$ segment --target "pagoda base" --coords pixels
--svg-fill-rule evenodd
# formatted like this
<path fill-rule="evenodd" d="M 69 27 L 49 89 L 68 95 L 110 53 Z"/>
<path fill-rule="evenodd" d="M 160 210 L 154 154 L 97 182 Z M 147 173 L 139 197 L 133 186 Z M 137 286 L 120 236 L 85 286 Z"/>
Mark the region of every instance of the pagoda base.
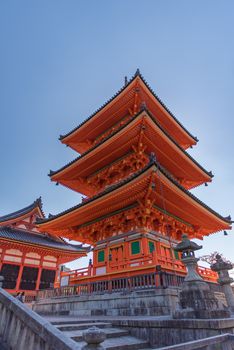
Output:
<path fill-rule="evenodd" d="M 68 296 L 52 298 L 53 299 L 42 299 L 36 302 L 33 307 L 33 310 L 40 314 L 47 315 L 59 315 L 82 316 L 160 316 L 171 315 L 174 310 L 175 312 L 178 301 L 178 290 L 175 288 L 171 288 L 163 289 L 159 288 L 154 290 L 147 290 L 128 292 L 107 293 L 100 295 Z"/>

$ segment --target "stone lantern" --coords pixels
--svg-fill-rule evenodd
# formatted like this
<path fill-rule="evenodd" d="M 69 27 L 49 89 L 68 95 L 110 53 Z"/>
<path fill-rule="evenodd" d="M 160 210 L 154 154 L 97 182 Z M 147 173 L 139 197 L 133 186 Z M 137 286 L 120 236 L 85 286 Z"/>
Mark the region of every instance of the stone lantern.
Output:
<path fill-rule="evenodd" d="M 182 290 L 179 296 L 179 304 L 180 308 L 174 313 L 174 318 L 219 318 L 230 317 L 229 311 L 223 308 L 219 303 L 214 294 L 210 289 L 209 284 L 205 281 L 202 278 L 198 273 L 198 267 L 197 263 L 199 259 L 195 257 L 195 251 L 200 249 L 203 247 L 198 245 L 194 242 L 188 239 L 187 235 L 182 235 L 182 241 L 175 248 L 175 250 L 182 253 L 181 260 L 187 268 L 187 274 L 185 278 L 182 286 Z"/>
<path fill-rule="evenodd" d="M 187 269 L 187 274 L 184 280 L 184 282 L 183 289 L 188 287 L 192 284 L 194 288 L 194 285 L 198 285 L 203 288 L 207 289 L 207 287 L 209 288 L 205 282 L 199 274 L 198 275 L 197 268 L 198 267 L 197 263 L 199 259 L 195 257 L 195 251 L 198 250 L 202 249 L 202 246 L 200 246 L 194 242 L 188 239 L 187 235 L 184 234 L 182 237 L 182 242 L 178 243 L 174 250 L 182 253 L 181 256 L 181 261 L 183 262 Z"/>
<path fill-rule="evenodd" d="M 221 255 L 217 254 L 216 257 L 216 261 L 215 263 L 211 265 L 211 269 L 214 271 L 218 273 L 219 279 L 218 277 L 218 282 L 221 286 L 226 298 L 227 304 L 229 308 L 233 313 L 234 311 L 234 296 L 232 288 L 230 284 L 234 281 L 233 280 L 229 275 L 229 270 L 233 269 L 233 265 L 230 263 L 226 262 L 222 259 Z"/>

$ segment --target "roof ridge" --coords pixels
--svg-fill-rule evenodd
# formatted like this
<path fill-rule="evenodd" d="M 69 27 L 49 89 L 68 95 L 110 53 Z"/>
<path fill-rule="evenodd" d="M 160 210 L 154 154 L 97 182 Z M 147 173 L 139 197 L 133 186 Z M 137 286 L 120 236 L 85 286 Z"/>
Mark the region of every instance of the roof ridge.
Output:
<path fill-rule="evenodd" d="M 126 84 L 125 82 L 124 85 L 110 98 L 88 117 L 75 127 L 69 132 L 63 135 L 59 135 L 59 140 L 63 140 L 77 130 L 83 125 L 91 119 L 112 101 L 123 91 L 132 83 L 136 77 L 140 77 L 146 86 L 156 99 L 170 115 L 180 126 L 187 134 L 197 142 L 198 142 L 198 138 L 192 135 L 181 123 L 174 115 L 169 109 L 162 101 L 150 86 L 145 79 L 138 68 L 135 73 Z"/>
<path fill-rule="evenodd" d="M 61 249 L 66 250 L 66 249 L 71 250 L 69 249 L 77 250 L 77 252 L 81 251 L 86 251 L 90 248 L 88 247 L 84 247 L 80 245 L 71 244 L 67 242 L 61 242 L 52 239 L 49 236 L 27 230 L 22 229 L 18 228 L 14 228 L 6 225 L 7 226 L 1 226 L 0 229 L 0 238 L 2 237 L 1 234 L 7 233 L 11 234 L 9 233 L 16 234 L 14 235 L 20 234 L 28 236 L 28 239 L 32 238 L 41 239 L 41 242 L 36 244 L 38 244 L 45 245 L 42 243 L 50 243 L 50 242 L 55 245 L 57 245 L 57 249 Z M 21 241 L 25 241 L 22 238 L 21 236 Z M 12 237 L 12 239 L 17 239 L 14 237 Z M 20 236 L 19 239 L 20 241 Z M 58 246 L 60 245 L 61 247 Z"/>
<path fill-rule="evenodd" d="M 43 215 L 45 216 L 45 215 L 42 209 L 43 204 L 42 203 L 42 199 L 40 195 L 34 202 L 27 206 L 23 208 L 5 215 L 1 216 L 0 217 L 0 223 L 6 221 L 11 220 L 20 216 L 26 214 L 32 210 L 37 207 L 39 207 Z"/>
<path fill-rule="evenodd" d="M 130 79 L 127 83 L 128 84 L 124 84 L 116 93 L 97 109 L 88 117 L 75 127 L 69 132 L 64 135 L 60 135 L 59 138 L 59 140 L 62 140 L 77 130 L 84 124 L 105 107 L 112 101 L 126 88 L 130 85 L 135 78 L 136 76 L 136 72 Z"/>

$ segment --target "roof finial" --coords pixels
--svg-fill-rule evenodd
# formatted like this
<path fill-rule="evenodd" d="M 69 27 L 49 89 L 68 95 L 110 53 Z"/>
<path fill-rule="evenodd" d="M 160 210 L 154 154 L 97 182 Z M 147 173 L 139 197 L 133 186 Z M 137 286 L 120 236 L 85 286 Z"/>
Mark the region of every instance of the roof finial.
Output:
<path fill-rule="evenodd" d="M 42 197 L 41 196 L 37 198 L 34 202 L 34 204 L 39 206 L 41 209 L 42 205 Z"/>
<path fill-rule="evenodd" d="M 140 71 L 138 67 L 135 73 L 135 77 L 136 76 L 140 75 Z"/>
<path fill-rule="evenodd" d="M 231 221 L 232 220 L 231 215 L 227 215 L 229 216 L 225 217 L 226 220 Z"/>
<path fill-rule="evenodd" d="M 126 75 L 124 78 L 124 85 L 126 86 L 128 83 L 128 79 Z"/>
<path fill-rule="evenodd" d="M 210 171 L 208 172 L 211 177 L 214 177 L 213 173 L 211 172 L 213 171 Z"/>

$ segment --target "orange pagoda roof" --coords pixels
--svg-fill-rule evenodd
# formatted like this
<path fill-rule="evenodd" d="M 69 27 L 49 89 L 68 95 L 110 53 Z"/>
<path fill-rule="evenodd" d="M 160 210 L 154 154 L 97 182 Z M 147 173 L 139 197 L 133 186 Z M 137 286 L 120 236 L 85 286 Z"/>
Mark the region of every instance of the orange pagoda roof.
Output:
<path fill-rule="evenodd" d="M 155 189 L 152 193 L 154 204 L 157 208 L 168 215 L 174 217 L 190 226 L 193 226 L 195 231 L 194 237 L 202 239 L 202 235 L 207 235 L 222 230 L 231 228 L 231 217 L 225 218 L 210 208 L 201 201 L 182 186 L 168 173 L 157 163 L 151 163 L 142 170 L 117 184 L 110 187 L 101 193 L 70 209 L 46 219 L 38 220 L 38 229 L 42 231 L 45 230 L 53 234 L 61 234 L 66 237 L 79 240 L 79 228 L 96 220 L 100 220 L 107 216 L 115 215 L 116 211 L 123 210 L 144 198 L 147 192 L 153 177 L 155 185 Z M 82 237 L 82 241 L 92 243 L 92 237 Z"/>
<path fill-rule="evenodd" d="M 167 134 L 154 119 L 149 111 L 143 110 L 125 125 L 99 144 L 91 148 L 80 156 L 57 171 L 50 171 L 51 180 L 63 184 L 63 185 L 88 196 L 93 194 L 93 190 L 84 179 L 89 176 L 99 171 L 117 161 L 126 155 L 133 151 L 133 147 L 137 148 L 140 132 L 142 131 L 141 143 L 146 147 L 146 155 L 153 151 L 157 156 L 157 161 L 164 167 L 187 189 L 193 188 L 203 183 L 210 182 L 212 177 L 212 173 L 207 171 Z"/>
<path fill-rule="evenodd" d="M 128 115 L 134 116 L 139 111 L 142 104 L 146 105 L 152 116 L 177 142 L 181 147 L 185 149 L 197 143 L 197 138 L 191 135 L 185 128 L 169 110 L 149 86 L 138 70 L 132 78 L 124 87 L 86 120 L 70 132 L 60 137 L 61 142 L 69 146 L 80 153 L 87 151 L 101 134 L 112 128 L 116 124 L 121 123 L 121 118 L 124 118 Z"/>

